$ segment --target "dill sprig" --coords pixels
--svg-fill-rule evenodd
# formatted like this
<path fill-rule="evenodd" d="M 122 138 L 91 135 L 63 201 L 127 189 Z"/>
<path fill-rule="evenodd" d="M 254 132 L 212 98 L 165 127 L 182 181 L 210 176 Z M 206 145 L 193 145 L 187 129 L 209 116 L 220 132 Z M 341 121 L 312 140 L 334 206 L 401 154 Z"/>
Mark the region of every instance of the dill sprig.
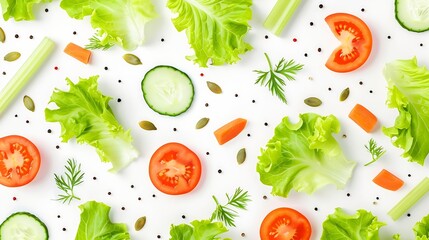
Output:
<path fill-rule="evenodd" d="M 83 182 L 84 173 L 81 170 L 81 164 L 77 165 L 75 160 L 68 159 L 67 164 L 65 167 L 66 171 L 65 171 L 64 175 L 60 175 L 54 174 L 55 181 L 58 188 L 64 192 L 63 194 L 59 194 L 56 200 L 61 201 L 64 203 L 68 202 L 68 205 L 74 199 L 80 200 L 81 199 L 74 194 L 74 188 Z"/>
<path fill-rule="evenodd" d="M 367 166 L 373 163 L 379 159 L 386 151 L 382 146 L 378 146 L 378 145 L 375 140 L 371 138 L 368 145 L 365 145 L 365 148 L 370 152 L 372 159 L 373 160 L 369 162 L 364 165 L 365 166 Z"/>
<path fill-rule="evenodd" d="M 259 75 L 255 83 L 264 86 L 268 87 L 272 95 L 276 95 L 281 101 L 287 104 L 287 102 L 284 91 L 284 87 L 286 86 L 286 80 L 290 81 L 295 80 L 295 76 L 298 71 L 302 70 L 303 66 L 302 64 L 295 63 L 294 59 L 286 61 L 283 57 L 278 64 L 273 67 L 271 61 L 266 53 L 264 53 L 268 63 L 270 70 L 268 71 L 255 70 L 253 71 L 259 74 Z"/>
<path fill-rule="evenodd" d="M 86 49 L 95 50 L 93 49 L 98 49 L 107 50 L 115 45 L 109 42 L 103 43 L 101 39 L 95 35 L 89 39 L 90 43 L 86 45 L 85 46 Z"/>
<path fill-rule="evenodd" d="M 241 188 L 237 188 L 231 198 L 227 193 L 226 196 L 228 201 L 225 205 L 221 205 L 215 196 L 212 196 L 216 204 L 216 208 L 211 217 L 209 221 L 213 221 L 215 219 L 221 221 L 226 225 L 235 227 L 234 218 L 238 216 L 237 210 L 233 209 L 235 208 L 239 209 L 246 210 L 247 203 L 250 199 L 247 191 L 245 191 Z"/>

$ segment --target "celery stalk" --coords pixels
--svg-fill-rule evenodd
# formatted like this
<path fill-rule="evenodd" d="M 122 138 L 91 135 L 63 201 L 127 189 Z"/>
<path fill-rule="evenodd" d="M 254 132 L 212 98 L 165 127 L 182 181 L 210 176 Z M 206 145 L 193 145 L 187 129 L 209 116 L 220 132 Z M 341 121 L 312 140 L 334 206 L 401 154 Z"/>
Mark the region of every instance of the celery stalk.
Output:
<path fill-rule="evenodd" d="M 407 211 L 415 204 L 428 192 L 429 192 L 429 178 L 426 177 L 417 185 L 403 198 L 388 212 L 388 215 L 395 221 Z"/>
<path fill-rule="evenodd" d="M 54 48 L 55 44 L 53 41 L 45 37 L 32 53 L 29 57 L 12 78 L 2 90 L 0 93 L 0 114 L 5 110 L 10 103 L 27 83 L 30 78 L 35 74 L 42 64 L 52 52 Z"/>
<path fill-rule="evenodd" d="M 299 6 L 301 4 L 302 0 L 278 0 L 268 16 L 264 23 L 264 27 L 272 32 L 276 35 L 279 36 L 282 32 L 285 27 L 288 23 L 296 10 Z"/>

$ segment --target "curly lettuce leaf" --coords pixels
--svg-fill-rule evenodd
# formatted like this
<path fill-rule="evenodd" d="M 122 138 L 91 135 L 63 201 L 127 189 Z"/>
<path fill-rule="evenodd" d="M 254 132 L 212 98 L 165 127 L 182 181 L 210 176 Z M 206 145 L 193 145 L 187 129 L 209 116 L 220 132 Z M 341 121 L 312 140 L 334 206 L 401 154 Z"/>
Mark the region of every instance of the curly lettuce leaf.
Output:
<path fill-rule="evenodd" d="M 361 209 L 357 211 L 354 215 L 349 215 L 340 208 L 336 208 L 333 214 L 328 215 L 327 219 L 323 223 L 323 231 L 322 235 L 321 240 L 337 240 L 342 239 L 365 240 L 379 240 L 379 229 L 387 224 L 378 221 L 376 216 L 375 216 L 370 212 Z"/>
<path fill-rule="evenodd" d="M 0 0 L 4 20 L 9 20 L 10 18 L 14 18 L 16 22 L 17 21 L 28 20 L 33 20 L 35 19 L 33 11 L 33 8 L 34 4 L 43 3 L 48 3 L 52 1 L 53 0 Z"/>
<path fill-rule="evenodd" d="M 145 24 L 157 16 L 157 14 L 151 0 L 111 0 L 107 1 L 103 0 L 62 0 L 60 6 L 67 12 L 70 17 L 77 19 L 82 19 L 86 16 L 91 16 L 91 26 L 96 29 L 96 33 L 88 47 L 94 49 L 101 48 L 106 49 L 116 44 L 129 51 L 133 50 L 144 43 L 144 30 Z"/>
<path fill-rule="evenodd" d="M 112 98 L 103 95 L 98 89 L 98 76 L 94 76 L 87 79 L 80 78 L 79 82 L 75 85 L 68 77 L 66 80 L 70 88 L 68 92 L 55 89 L 49 101 L 57 105 L 58 109 L 45 109 L 45 117 L 47 122 L 59 122 L 61 126 L 61 135 L 63 143 L 68 141 L 75 136 L 78 143 L 85 143 L 94 147 L 102 161 L 111 163 L 112 167 L 109 171 L 116 172 L 123 168 L 133 161 L 139 155 L 131 143 L 133 140 L 129 131 L 125 131 L 116 119 L 108 103 Z"/>
<path fill-rule="evenodd" d="M 331 134 L 340 132 L 340 124 L 336 117 L 332 115 L 325 117 L 312 113 L 300 114 L 300 120 L 294 124 L 290 122 L 288 117 L 283 118 L 282 122 L 275 128 L 275 133 L 273 137 L 267 144 L 265 149 L 262 149 L 257 166 L 257 171 L 260 175 L 260 181 L 265 184 L 273 187 L 271 194 L 286 197 L 292 189 L 298 192 L 305 192 L 309 194 L 328 184 L 334 184 L 339 188 L 343 188 L 352 174 L 355 164 L 355 162 L 349 160 L 345 157 L 339 144 Z"/>
<path fill-rule="evenodd" d="M 110 219 L 109 214 L 111 208 L 103 203 L 94 201 L 90 201 L 78 206 L 81 210 L 80 221 L 75 239 L 76 240 L 127 240 L 131 239 L 127 229 L 127 226 L 123 223 L 112 223 Z"/>
<path fill-rule="evenodd" d="M 228 238 L 223 238 L 217 236 L 228 231 L 228 229 L 224 226 L 222 222 L 212 222 L 209 220 L 195 220 L 188 224 L 172 225 L 170 231 L 170 240 L 231 240 Z"/>
<path fill-rule="evenodd" d="M 407 60 L 397 60 L 385 65 L 384 74 L 388 84 L 388 95 L 387 104 L 389 108 L 396 108 L 399 113 L 395 121 L 394 127 L 383 127 L 384 134 L 391 138 L 393 145 L 404 150 L 402 156 L 412 162 L 416 162 L 422 166 L 429 152 L 429 116 L 429 71 L 424 67 L 419 67 L 417 63 L 417 58 Z"/>
<path fill-rule="evenodd" d="M 252 0 L 225 0 L 221 1 L 217 0 L 168 0 L 167 7 L 173 12 L 179 15 L 171 21 L 179 32 L 186 30 L 189 43 L 194 50 L 195 56 L 187 56 L 188 60 L 192 60 L 202 67 L 207 67 L 207 63 L 210 59 L 212 65 L 232 64 L 240 60 L 239 55 L 251 50 L 252 46 L 243 40 L 250 28 L 248 22 L 252 17 L 252 9 L 251 11 Z"/>

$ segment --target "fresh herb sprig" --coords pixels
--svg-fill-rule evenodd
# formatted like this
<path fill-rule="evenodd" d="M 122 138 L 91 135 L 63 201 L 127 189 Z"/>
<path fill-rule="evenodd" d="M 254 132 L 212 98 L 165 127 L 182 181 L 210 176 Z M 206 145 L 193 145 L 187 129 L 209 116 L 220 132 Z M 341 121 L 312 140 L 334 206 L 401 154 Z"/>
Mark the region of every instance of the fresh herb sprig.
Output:
<path fill-rule="evenodd" d="M 114 46 L 114 44 L 109 42 L 104 42 L 98 37 L 94 35 L 89 39 L 90 43 L 86 45 L 85 44 L 85 48 L 91 50 L 98 49 L 107 50 Z"/>
<path fill-rule="evenodd" d="M 81 170 L 81 164 L 77 164 L 75 160 L 68 159 L 67 164 L 65 166 L 66 170 L 64 175 L 60 175 L 54 174 L 55 181 L 58 188 L 64 192 L 63 194 L 59 194 L 56 200 L 61 201 L 69 204 L 74 199 L 80 200 L 81 199 L 74 194 L 74 188 L 84 182 L 83 181 L 84 174 Z"/>
<path fill-rule="evenodd" d="M 295 76 L 298 71 L 302 70 L 304 65 L 296 63 L 294 60 L 290 60 L 286 61 L 283 57 L 277 65 L 273 66 L 269 57 L 267 53 L 264 53 L 268 63 L 270 69 L 269 71 L 255 70 L 253 71 L 259 74 L 255 84 L 260 84 L 261 86 L 265 86 L 269 89 L 272 94 L 277 96 L 281 101 L 287 104 L 287 100 L 284 92 L 284 88 L 286 85 L 286 80 L 290 81 L 295 80 Z"/>
<path fill-rule="evenodd" d="M 365 148 L 370 152 L 372 159 L 373 160 L 369 162 L 364 165 L 365 166 L 367 166 L 377 161 L 377 160 L 381 158 L 381 157 L 386 151 L 382 146 L 378 146 L 378 145 L 375 140 L 371 138 L 368 145 L 365 145 Z"/>
<path fill-rule="evenodd" d="M 210 219 L 211 221 L 216 220 L 222 221 L 225 225 L 235 227 L 234 218 L 238 216 L 238 212 L 234 208 L 246 210 L 247 202 L 251 201 L 247 192 L 240 188 L 237 188 L 232 196 L 226 194 L 228 201 L 227 203 L 223 205 L 219 203 L 219 202 L 215 196 L 212 196 L 216 204 L 216 208 L 212 215 Z"/>

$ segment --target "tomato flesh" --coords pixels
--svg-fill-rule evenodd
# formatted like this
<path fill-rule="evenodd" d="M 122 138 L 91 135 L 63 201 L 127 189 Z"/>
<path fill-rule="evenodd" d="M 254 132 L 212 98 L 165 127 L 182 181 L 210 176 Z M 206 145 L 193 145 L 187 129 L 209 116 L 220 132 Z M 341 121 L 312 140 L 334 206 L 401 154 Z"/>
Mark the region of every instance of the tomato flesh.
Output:
<path fill-rule="evenodd" d="M 41 159 L 40 158 L 40 154 L 36 146 L 29 140 L 21 136 L 13 135 L 15 136 L 7 136 L 0 139 L 0 184 L 9 187 L 17 187 L 25 185 L 32 181 L 39 171 Z"/>
<path fill-rule="evenodd" d="M 156 150 L 154 154 L 152 155 L 149 166 L 149 173 L 151 181 L 157 189 L 164 193 L 172 195 L 177 195 L 187 193 L 193 190 L 197 185 L 200 179 L 201 173 L 201 162 L 197 155 L 183 144 L 173 142 L 165 144 Z"/>
<path fill-rule="evenodd" d="M 296 210 L 289 208 L 279 208 L 270 212 L 264 219 L 261 225 L 260 232 L 260 236 L 261 240 L 309 240 L 311 236 L 311 226 L 307 218 Z"/>
<path fill-rule="evenodd" d="M 336 72 L 350 72 L 360 67 L 367 61 L 372 49 L 372 35 L 370 30 L 366 24 L 359 18 L 350 14 L 342 13 L 338 13 L 327 16 L 325 20 L 336 37 L 342 44 L 334 50 L 326 63 L 327 68 Z"/>

